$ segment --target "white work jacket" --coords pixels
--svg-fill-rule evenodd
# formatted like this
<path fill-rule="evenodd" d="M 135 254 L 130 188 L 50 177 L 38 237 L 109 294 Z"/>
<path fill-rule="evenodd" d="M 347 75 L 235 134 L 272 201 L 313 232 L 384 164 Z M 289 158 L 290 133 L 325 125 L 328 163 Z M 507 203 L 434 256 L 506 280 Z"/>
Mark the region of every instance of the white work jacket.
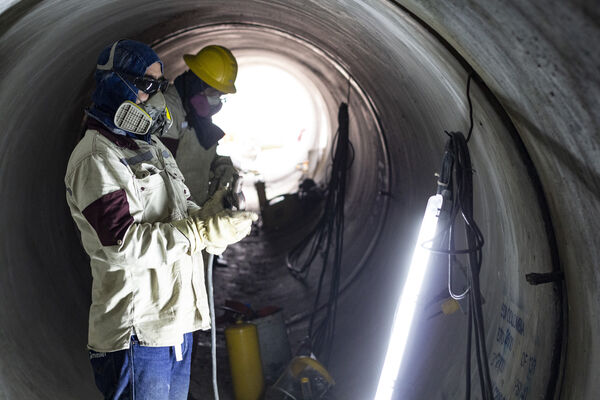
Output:
<path fill-rule="evenodd" d="M 210 325 L 202 257 L 200 253 L 188 254 L 190 246 L 188 239 L 169 222 L 188 217 L 189 212 L 200 208 L 189 200 L 190 194 L 183 177 L 172 155 L 156 136 L 152 136 L 151 143 L 113 134 L 93 119 L 88 126 L 88 130 L 71 155 L 65 177 L 67 203 L 81 235 L 82 244 L 90 259 L 92 275 L 92 301 L 89 317 L 89 348 L 103 353 L 129 348 L 130 335 L 135 334 L 143 346 L 174 346 L 181 344 L 183 334 L 200 329 L 208 329 Z"/>

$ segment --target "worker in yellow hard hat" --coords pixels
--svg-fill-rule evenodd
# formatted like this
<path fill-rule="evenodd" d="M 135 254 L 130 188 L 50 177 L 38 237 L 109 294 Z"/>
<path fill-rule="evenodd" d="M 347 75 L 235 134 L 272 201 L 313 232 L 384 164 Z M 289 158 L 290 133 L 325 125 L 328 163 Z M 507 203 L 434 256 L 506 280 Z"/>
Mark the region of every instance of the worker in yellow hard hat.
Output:
<path fill-rule="evenodd" d="M 235 81 L 238 69 L 237 61 L 230 50 L 220 45 L 210 45 L 201 49 L 195 54 L 184 54 L 183 59 L 188 69 L 174 79 L 174 83 L 164 93 L 165 99 L 171 113 L 173 124 L 169 131 L 161 137 L 161 141 L 168 147 L 175 156 L 178 164 L 185 178 L 185 182 L 191 193 L 191 200 L 202 207 L 200 211 L 204 219 L 222 212 L 224 206 L 224 199 L 235 185 L 235 181 L 239 178 L 238 172 L 233 165 L 230 158 L 218 155 L 216 151 L 218 141 L 224 136 L 224 132 L 212 122 L 212 116 L 222 109 L 222 95 L 236 93 Z M 203 253 L 206 267 L 210 263 L 208 255 Z"/>
<path fill-rule="evenodd" d="M 203 48 L 194 55 L 188 53 L 182 57 L 189 69 L 175 79 L 174 84 L 165 91 L 165 98 L 173 119 L 173 127 L 162 137 L 163 141 L 176 156 L 191 192 L 193 198 L 201 207 L 219 189 L 233 186 L 234 180 L 238 178 L 238 174 L 229 157 L 223 157 L 216 154 L 217 142 L 224 136 L 224 132 L 212 122 L 212 116 L 222 108 L 222 96 L 236 92 L 235 81 L 238 69 L 237 62 L 230 50 L 220 45 L 210 45 Z"/>

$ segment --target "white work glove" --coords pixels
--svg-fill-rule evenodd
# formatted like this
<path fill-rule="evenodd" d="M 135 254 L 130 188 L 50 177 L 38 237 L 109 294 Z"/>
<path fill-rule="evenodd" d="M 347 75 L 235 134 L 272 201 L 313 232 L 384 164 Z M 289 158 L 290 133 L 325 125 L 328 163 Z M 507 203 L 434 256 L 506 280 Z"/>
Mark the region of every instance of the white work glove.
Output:
<path fill-rule="evenodd" d="M 226 195 L 228 190 L 223 188 L 216 191 L 213 196 L 204 203 L 201 208 L 191 213 L 191 216 L 197 217 L 200 219 L 206 219 L 224 210 L 224 204 Z"/>
<path fill-rule="evenodd" d="M 196 219 L 197 228 L 203 238 L 204 238 L 207 252 L 218 255 L 222 253 L 228 245 L 235 243 L 241 240 L 250 233 L 252 222 L 258 220 L 258 216 L 255 212 L 241 211 L 224 210 L 206 220 Z"/>
<path fill-rule="evenodd" d="M 197 217 L 191 217 L 181 220 L 172 222 L 172 225 L 185 235 L 189 242 L 190 246 L 188 253 L 192 254 L 205 248 L 208 253 L 220 255 L 228 245 L 238 242 L 250 233 L 252 222 L 258 220 L 258 215 L 253 212 L 224 210 L 214 215 L 205 219 Z"/>

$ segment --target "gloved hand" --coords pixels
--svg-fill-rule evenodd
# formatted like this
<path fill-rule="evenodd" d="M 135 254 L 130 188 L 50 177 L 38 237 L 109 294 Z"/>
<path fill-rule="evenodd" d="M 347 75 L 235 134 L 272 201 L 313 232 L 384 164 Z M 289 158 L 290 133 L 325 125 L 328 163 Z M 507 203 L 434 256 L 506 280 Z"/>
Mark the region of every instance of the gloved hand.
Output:
<path fill-rule="evenodd" d="M 193 216 L 185 219 L 172 222 L 172 225 L 185 235 L 191 245 L 187 254 L 192 254 L 205 248 L 207 252 L 214 254 L 221 254 L 228 245 L 238 242 L 250 233 L 252 222 L 258 220 L 258 215 L 253 212 L 224 210 L 214 215 L 205 219 Z"/>
<path fill-rule="evenodd" d="M 191 216 L 197 217 L 200 219 L 206 219 L 224 210 L 224 204 L 226 195 L 228 190 L 223 188 L 216 191 L 214 195 L 204 203 L 200 209 L 191 213 Z"/>
<path fill-rule="evenodd" d="M 238 242 L 250 233 L 252 222 L 258 220 L 258 216 L 255 212 L 223 210 L 217 214 L 204 220 L 194 217 L 197 229 L 203 239 L 206 246 L 206 251 L 213 254 L 221 254 L 228 245 Z"/>
<path fill-rule="evenodd" d="M 216 193 L 219 189 L 224 188 L 231 189 L 235 180 L 239 175 L 237 169 L 233 166 L 229 157 L 224 157 L 220 156 L 213 162 L 209 176 L 210 183 L 209 184 L 209 194 Z"/>

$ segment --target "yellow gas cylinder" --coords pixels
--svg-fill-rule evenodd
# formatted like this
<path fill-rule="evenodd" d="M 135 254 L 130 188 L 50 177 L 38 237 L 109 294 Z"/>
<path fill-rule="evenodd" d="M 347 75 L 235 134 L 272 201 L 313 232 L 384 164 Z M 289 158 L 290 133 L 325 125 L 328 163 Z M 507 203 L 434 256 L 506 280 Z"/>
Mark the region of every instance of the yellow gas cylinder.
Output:
<path fill-rule="evenodd" d="M 259 349 L 259 343 L 256 325 L 239 321 L 238 323 L 225 329 L 225 334 L 235 398 L 237 400 L 257 400 L 261 398 L 264 390 L 264 381 Z"/>

